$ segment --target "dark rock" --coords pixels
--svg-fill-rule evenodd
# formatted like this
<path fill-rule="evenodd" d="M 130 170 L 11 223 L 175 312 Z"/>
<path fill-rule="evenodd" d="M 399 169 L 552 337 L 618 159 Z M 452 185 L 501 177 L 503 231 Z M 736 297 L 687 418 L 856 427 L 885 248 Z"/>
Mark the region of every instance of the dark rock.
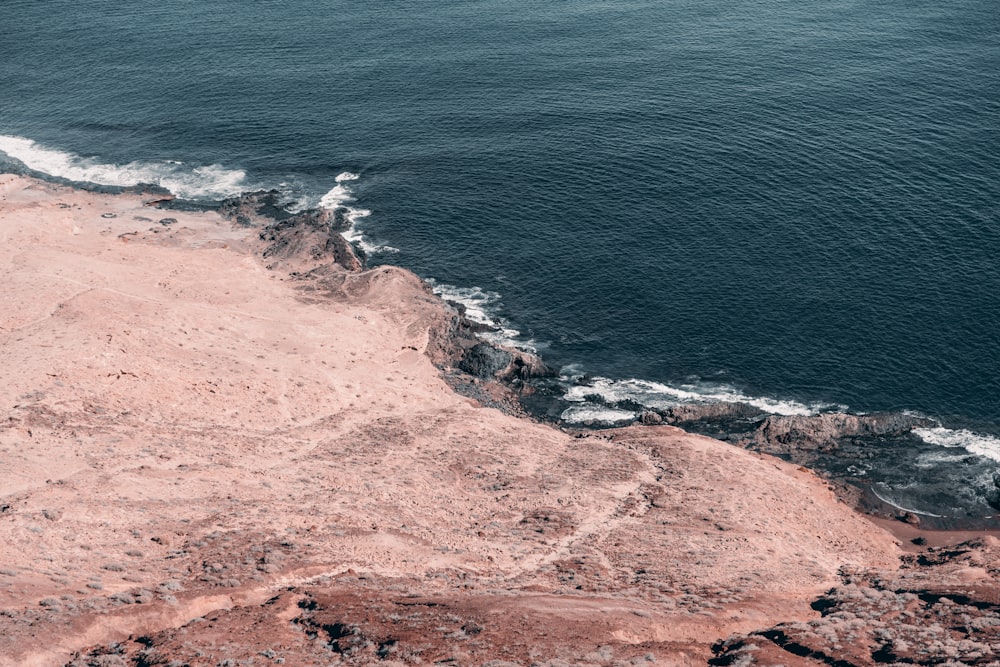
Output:
<path fill-rule="evenodd" d="M 315 265 L 333 262 L 351 271 L 360 271 L 363 267 L 362 260 L 348 242 L 331 227 L 332 212 L 313 209 L 269 225 L 260 232 L 260 239 L 268 244 L 262 254 L 263 258 L 273 261 L 291 260 L 299 264 L 308 263 L 311 270 Z"/>
<path fill-rule="evenodd" d="M 459 362 L 459 368 L 469 374 L 483 379 L 492 378 L 496 376 L 510 365 L 513 359 L 513 354 L 484 342 L 480 342 L 467 350 Z"/>
<path fill-rule="evenodd" d="M 478 635 L 483 631 L 483 627 L 477 623 L 470 621 L 462 625 L 462 630 L 469 635 Z"/>
<path fill-rule="evenodd" d="M 509 366 L 498 374 L 499 379 L 511 380 L 515 379 L 526 380 L 533 378 L 550 377 L 555 375 L 555 371 L 546 365 L 539 356 L 522 350 L 510 350 L 511 358 Z"/>
<path fill-rule="evenodd" d="M 680 423 L 711 420 L 753 419 L 764 414 L 759 408 L 743 403 L 727 403 L 720 402 L 716 403 L 676 405 L 666 409 L 661 415 L 670 423 Z"/>
<path fill-rule="evenodd" d="M 663 423 L 663 417 L 657 413 L 652 411 L 647 411 L 642 414 L 640 418 L 641 423 L 645 425 L 655 425 Z"/>
<path fill-rule="evenodd" d="M 224 199 L 218 207 L 219 213 L 241 225 L 248 226 L 252 225 L 255 219 L 261 217 L 281 220 L 289 218 L 292 214 L 282 207 L 280 201 L 280 192 L 276 190 L 243 193 L 236 197 Z"/>
<path fill-rule="evenodd" d="M 463 351 L 458 363 L 459 369 L 473 376 L 484 379 L 496 379 L 516 384 L 534 378 L 554 376 L 555 371 L 546 365 L 537 355 L 521 350 L 504 348 L 485 342 L 480 341 Z"/>
<path fill-rule="evenodd" d="M 755 446 L 771 453 L 790 454 L 801 448 L 830 451 L 837 449 L 839 439 L 850 437 L 887 437 L 904 435 L 914 428 L 933 425 L 930 420 L 900 413 L 890 413 L 867 415 L 854 415 L 842 413 L 825 413 L 807 416 L 770 415 L 763 419 L 756 431 L 743 442 L 744 446 Z"/>

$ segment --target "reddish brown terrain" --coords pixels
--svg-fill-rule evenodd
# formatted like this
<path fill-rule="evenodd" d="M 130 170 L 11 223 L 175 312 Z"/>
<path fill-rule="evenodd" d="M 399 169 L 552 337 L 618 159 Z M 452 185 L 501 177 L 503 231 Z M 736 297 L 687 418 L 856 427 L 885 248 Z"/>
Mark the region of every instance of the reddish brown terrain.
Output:
<path fill-rule="evenodd" d="M 944 539 L 918 549 L 840 503 L 827 483 L 804 468 L 665 425 L 572 434 L 491 408 L 453 392 L 443 378 L 461 318 L 409 272 L 389 266 L 360 272 L 340 239 L 323 233 L 323 219 L 261 228 L 235 225 L 218 213 L 166 211 L 147 205 L 152 196 L 91 194 L 11 175 L 0 175 L 0 360 L 4 373 L 0 443 L 0 665 L 195 666 L 273 665 L 744 665 L 997 664 L 1000 653 L 999 541 L 986 535 L 957 546 Z M 484 396 L 504 394 L 490 382 L 467 378 Z"/>

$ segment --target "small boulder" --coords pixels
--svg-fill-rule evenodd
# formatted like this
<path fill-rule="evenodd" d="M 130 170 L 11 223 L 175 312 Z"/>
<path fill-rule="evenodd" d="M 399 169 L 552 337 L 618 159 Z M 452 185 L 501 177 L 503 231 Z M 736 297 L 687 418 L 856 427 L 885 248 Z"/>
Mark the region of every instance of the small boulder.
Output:
<path fill-rule="evenodd" d="M 663 417 L 656 412 L 652 411 L 647 411 L 641 414 L 640 420 L 642 424 L 647 425 L 657 425 L 663 423 Z"/>
<path fill-rule="evenodd" d="M 481 342 L 466 350 L 459 363 L 459 368 L 463 371 L 477 377 L 485 379 L 494 377 L 501 371 L 507 368 L 511 363 L 513 356 L 508 352 L 487 343 Z"/>

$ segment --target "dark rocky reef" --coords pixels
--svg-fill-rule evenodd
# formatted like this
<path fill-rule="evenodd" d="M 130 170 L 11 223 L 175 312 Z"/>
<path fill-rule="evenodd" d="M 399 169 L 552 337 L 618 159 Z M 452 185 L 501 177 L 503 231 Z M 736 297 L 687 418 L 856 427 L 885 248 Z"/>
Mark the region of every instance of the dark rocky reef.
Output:
<path fill-rule="evenodd" d="M 878 413 L 862 415 L 834 412 L 811 415 L 774 415 L 746 403 L 723 403 L 685 404 L 653 409 L 628 401 L 610 403 L 609 406 L 638 412 L 640 423 L 648 425 L 669 424 L 694 432 L 722 439 L 743 447 L 772 454 L 804 465 L 814 463 L 817 456 L 837 451 L 846 440 L 896 438 L 904 436 L 916 428 L 935 426 L 934 420 L 903 413 Z M 600 401 L 600 396 L 592 396 L 592 400 Z"/>
<path fill-rule="evenodd" d="M 283 207 L 280 198 L 280 192 L 276 190 L 262 191 L 244 193 L 236 197 L 228 198 L 222 201 L 218 208 L 219 213 L 243 226 L 252 226 L 259 218 L 267 218 L 280 221 L 294 216 Z"/>
<path fill-rule="evenodd" d="M 683 404 L 662 408 L 650 408 L 632 401 L 606 401 L 597 393 L 587 398 L 591 401 L 636 413 L 636 422 L 650 426 L 665 424 L 680 427 L 687 431 L 726 441 L 737 446 L 773 455 L 817 471 L 831 480 L 843 501 L 866 512 L 880 516 L 906 519 L 906 515 L 868 491 L 874 477 L 858 470 L 871 471 L 872 461 L 879 457 L 892 457 L 896 451 L 907 460 L 903 452 L 912 452 L 919 439 L 910 433 L 915 429 L 936 426 L 936 421 L 907 413 L 878 413 L 861 415 L 834 412 L 811 415 L 774 415 L 746 403 L 725 403 Z M 950 528 L 975 525 L 979 497 L 994 507 L 1000 507 L 1000 487 L 987 489 L 972 485 L 960 490 L 948 487 L 948 481 L 942 478 L 934 481 L 943 492 L 954 492 L 969 513 L 954 525 L 942 517 L 930 522 L 937 528 Z M 523 402 L 535 413 L 556 421 L 565 404 L 560 401 L 561 391 L 553 391 L 546 395 L 544 387 Z M 584 387 L 588 380 L 584 378 L 579 381 Z M 938 492 L 928 488 L 928 495 Z"/>
<path fill-rule="evenodd" d="M 824 413 L 810 416 L 767 415 L 753 432 L 736 441 L 745 447 L 794 458 L 803 447 L 811 451 L 829 452 L 835 450 L 842 439 L 847 438 L 897 437 L 907 434 L 915 428 L 933 426 L 934 422 L 925 418 L 899 413 L 881 413 L 866 415 L 857 415 L 841 413 Z"/>
<path fill-rule="evenodd" d="M 260 233 L 259 238 L 266 244 L 262 255 L 272 268 L 279 263 L 301 266 L 303 262 L 310 263 L 314 265 L 332 262 L 350 271 L 360 271 L 364 265 L 358 253 L 334 228 L 332 222 L 333 212 L 319 210 L 310 210 L 266 226 Z"/>
<path fill-rule="evenodd" d="M 350 271 L 358 271 L 364 268 L 364 257 L 339 233 L 347 229 L 347 224 L 342 215 L 337 212 L 324 209 L 309 209 L 295 214 L 284 208 L 278 190 L 248 192 L 222 201 L 217 209 L 220 214 L 241 226 L 253 226 L 264 225 L 258 237 L 265 245 L 262 254 L 272 268 L 282 267 L 291 269 L 293 274 L 300 275 L 316 269 L 321 265 L 333 263 Z"/>
<path fill-rule="evenodd" d="M 443 377 L 456 393 L 474 400 L 485 406 L 497 408 L 508 414 L 522 416 L 539 415 L 525 404 L 524 399 L 535 393 L 535 386 L 531 381 L 556 375 L 555 370 L 545 364 L 539 356 L 523 350 L 494 344 L 483 339 L 480 335 L 494 330 L 491 326 L 469 320 L 465 315 L 465 308 L 459 303 L 446 301 L 449 307 L 444 321 L 431 332 L 427 353 L 433 362 L 444 371 Z"/>
<path fill-rule="evenodd" d="M 465 372 L 481 379 L 495 379 L 507 381 L 518 380 L 524 381 L 529 379 L 554 375 L 554 370 L 545 365 L 539 356 L 517 349 L 500 347 L 481 340 L 465 350 L 458 362 L 458 367 Z"/>
<path fill-rule="evenodd" d="M 465 350 L 464 354 L 458 362 L 458 367 L 466 373 L 482 379 L 489 379 L 496 376 L 511 364 L 514 355 L 507 351 L 484 342 L 480 342 Z"/>

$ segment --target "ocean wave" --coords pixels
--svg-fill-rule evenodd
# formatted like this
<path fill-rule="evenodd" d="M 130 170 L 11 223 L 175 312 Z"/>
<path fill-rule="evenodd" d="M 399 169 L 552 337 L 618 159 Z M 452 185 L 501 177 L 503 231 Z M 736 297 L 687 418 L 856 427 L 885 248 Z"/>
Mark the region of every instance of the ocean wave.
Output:
<path fill-rule="evenodd" d="M 30 139 L 18 136 L 0 135 L 0 151 L 33 171 L 52 177 L 77 182 L 108 186 L 127 187 L 142 184 L 153 184 L 164 188 L 181 198 L 195 200 L 215 200 L 237 195 L 250 188 L 246 182 L 246 173 L 242 170 L 226 168 L 220 165 L 191 166 L 179 161 L 135 161 L 124 164 L 103 163 L 94 158 L 87 158 L 68 152 L 46 147 Z"/>
<path fill-rule="evenodd" d="M 913 464 L 917 469 L 934 469 L 953 466 L 962 462 L 970 456 L 970 452 L 963 452 L 952 449 L 945 450 L 939 449 L 922 452 L 914 459 Z"/>
<path fill-rule="evenodd" d="M 479 337 L 495 344 L 504 345 L 531 352 L 537 352 L 537 346 L 534 341 L 522 339 L 520 331 L 512 327 L 510 322 L 498 315 L 496 311 L 502 303 L 500 294 L 477 287 L 460 287 L 439 282 L 430 277 L 427 281 L 435 294 L 445 300 L 461 304 L 465 310 L 465 317 L 470 321 L 493 328 L 492 330 L 479 334 Z"/>
<path fill-rule="evenodd" d="M 964 429 L 954 430 L 940 427 L 914 429 L 913 433 L 922 439 L 926 443 L 948 448 L 962 448 L 974 454 L 1000 462 L 1000 438 L 976 433 Z"/>
<path fill-rule="evenodd" d="M 633 411 L 590 404 L 584 405 L 572 406 L 563 411 L 560 417 L 563 422 L 581 424 L 592 422 L 598 422 L 608 424 L 614 424 L 634 420 L 638 415 Z"/>
<path fill-rule="evenodd" d="M 637 403 L 646 407 L 666 409 L 682 404 L 733 403 L 745 403 L 772 414 L 795 416 L 810 416 L 834 406 L 823 404 L 806 404 L 795 401 L 745 395 L 733 387 L 717 384 L 690 384 L 675 386 L 639 379 L 614 380 L 597 376 L 586 383 L 572 386 L 566 391 L 565 400 L 573 402 L 587 401 L 589 396 L 597 396 L 605 403 L 611 405 L 623 402 Z"/>
<path fill-rule="evenodd" d="M 358 227 L 358 222 L 372 214 L 370 210 L 349 206 L 354 200 L 354 193 L 345 183 L 358 180 L 360 176 L 356 173 L 344 171 L 335 177 L 336 185 L 323 195 L 318 202 L 318 206 L 328 210 L 341 212 L 349 225 L 348 229 L 341 233 L 345 240 L 360 247 L 367 254 L 398 252 L 398 249 L 385 245 L 376 244 L 369 241 Z"/>

